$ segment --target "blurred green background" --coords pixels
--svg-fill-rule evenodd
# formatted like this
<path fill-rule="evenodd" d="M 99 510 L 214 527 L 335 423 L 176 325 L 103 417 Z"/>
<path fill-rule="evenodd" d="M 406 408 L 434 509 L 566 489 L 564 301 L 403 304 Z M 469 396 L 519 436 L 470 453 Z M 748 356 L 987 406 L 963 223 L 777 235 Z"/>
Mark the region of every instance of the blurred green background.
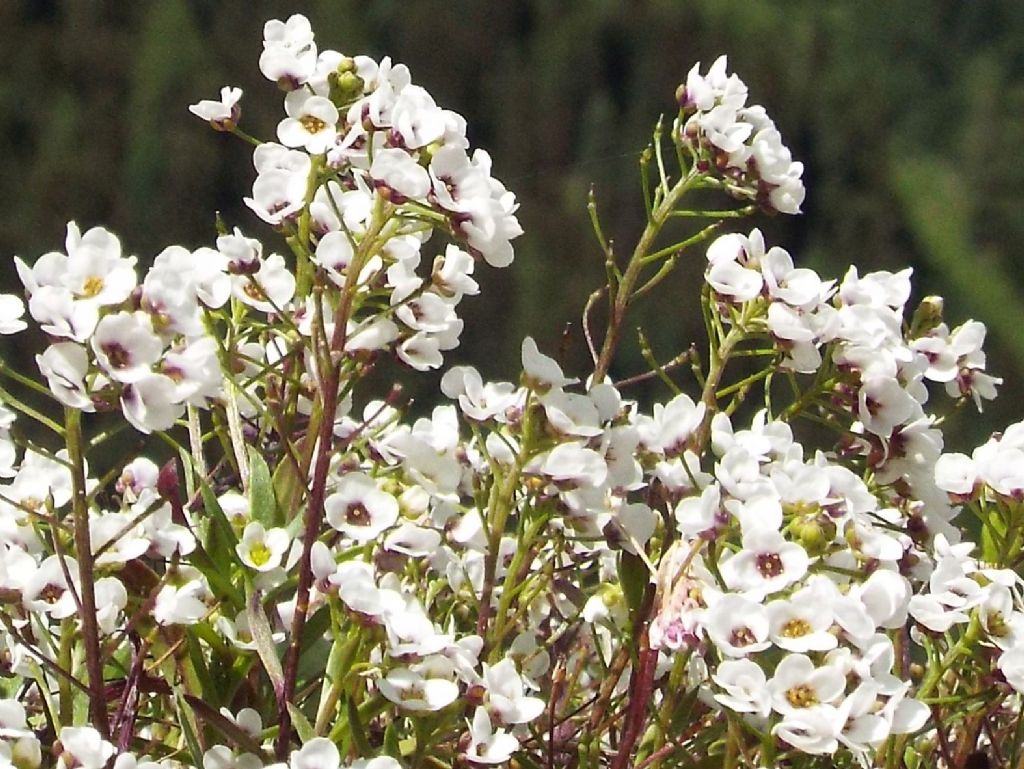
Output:
<path fill-rule="evenodd" d="M 393 58 L 410 66 L 415 81 L 468 119 L 471 142 L 492 152 L 496 175 L 518 194 L 525 235 L 517 241 L 517 262 L 507 271 L 482 270 L 483 296 L 466 300 L 464 342 L 450 362 L 472 362 L 491 377 L 515 377 L 521 336 L 532 333 L 549 352 L 564 346 L 568 368 L 583 373 L 587 359 L 577 320 L 586 295 L 604 280 L 601 261 L 584 209 L 588 187 L 593 182 L 606 229 L 625 253 L 643 224 L 636 161 L 660 112 L 672 113 L 674 88 L 698 59 L 706 66 L 722 52 L 750 87 L 752 101 L 766 105 L 796 157 L 806 162 L 804 216 L 755 219 L 770 239 L 828 276 L 840 277 L 852 261 L 864 270 L 914 265 L 916 296 L 944 294 L 951 326 L 973 316 L 989 325 L 990 368 L 1007 380 L 1001 397 L 979 420 L 967 412 L 956 421 L 957 439 L 976 439 L 1023 414 L 1024 347 L 1019 300 L 1024 283 L 1019 245 L 1024 239 L 1024 3 L 943 0 L 892 2 L 619 1 L 325 0 L 318 2 L 159 0 L 140 2 L 1 0 L 0 5 L 0 277 L 5 291 L 19 287 L 8 259 L 62 248 L 66 220 L 109 226 L 144 263 L 167 244 L 210 244 L 215 211 L 275 248 L 274 235 L 240 204 L 254 177 L 247 146 L 210 130 L 186 111 L 188 103 L 215 96 L 224 83 L 244 87 L 242 128 L 260 137 L 273 137 L 282 95 L 257 70 L 264 20 L 300 11 L 310 16 L 320 47 Z M 662 360 L 701 337 L 696 298 L 703 257 L 698 253 L 627 320 L 627 327 L 643 326 Z M 613 373 L 624 377 L 644 368 L 629 333 Z M 418 386 L 423 401 L 436 380 Z"/>

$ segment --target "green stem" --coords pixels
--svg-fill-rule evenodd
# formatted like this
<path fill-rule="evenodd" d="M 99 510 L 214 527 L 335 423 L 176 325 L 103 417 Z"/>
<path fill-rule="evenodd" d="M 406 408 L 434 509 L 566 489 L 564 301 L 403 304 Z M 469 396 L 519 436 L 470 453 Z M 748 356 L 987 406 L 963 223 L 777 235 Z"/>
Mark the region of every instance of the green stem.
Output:
<path fill-rule="evenodd" d="M 695 179 L 699 178 L 694 172 L 683 177 L 666 193 L 652 212 L 648 222 L 619 281 L 611 304 L 607 328 L 592 380 L 595 385 L 602 382 L 606 376 L 619 342 L 622 326 L 627 308 L 633 298 L 633 290 L 640 276 L 645 260 L 669 216 L 682 196 L 693 184 Z"/>
<path fill-rule="evenodd" d="M 535 538 L 544 530 L 547 522 L 547 517 L 543 515 L 527 522 L 524 534 L 518 539 L 517 548 L 507 570 L 496 614 L 491 648 L 489 657 L 492 664 L 498 661 L 500 656 L 500 640 L 505 634 L 505 626 L 509 619 L 512 600 L 520 591 L 514 590 L 517 579 L 526 559 L 534 557 L 533 546 Z M 500 536 L 498 540 L 500 545 Z"/>
<path fill-rule="evenodd" d="M 12 407 L 23 414 L 35 420 L 48 428 L 59 436 L 64 436 L 64 429 L 56 422 L 32 407 L 24 403 L 19 399 L 14 396 L 4 387 L 0 385 L 0 402 Z"/>
<path fill-rule="evenodd" d="M 981 634 L 981 622 L 976 612 L 972 617 L 967 628 L 955 646 L 947 652 L 938 664 L 930 664 L 925 677 L 915 696 L 918 701 L 926 701 L 938 686 L 942 678 L 959 656 L 970 655 Z M 886 769 L 896 769 L 902 762 L 905 749 L 911 735 L 901 735 L 894 743 L 889 743 L 891 746 Z"/>

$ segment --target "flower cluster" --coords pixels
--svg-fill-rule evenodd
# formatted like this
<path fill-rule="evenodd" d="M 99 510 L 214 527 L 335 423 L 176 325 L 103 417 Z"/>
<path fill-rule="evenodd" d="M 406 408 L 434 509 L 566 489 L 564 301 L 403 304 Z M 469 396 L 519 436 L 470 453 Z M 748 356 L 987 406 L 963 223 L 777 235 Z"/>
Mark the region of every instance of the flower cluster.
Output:
<path fill-rule="evenodd" d="M 706 75 L 701 75 L 697 63 L 690 71 L 685 82 L 676 93 L 682 113 L 677 129 L 705 169 L 723 180 L 727 189 L 742 197 L 751 197 L 765 209 L 791 214 L 798 213 L 806 193 L 801 180 L 804 164 L 792 160 L 791 152 L 782 142 L 781 135 L 763 107 L 759 105 L 747 105 L 748 88 L 738 76 L 727 72 L 727 57 L 721 55 L 712 65 Z"/>
<path fill-rule="evenodd" d="M 691 349 L 632 378 L 607 378 L 626 306 L 668 275 L 678 256 L 717 231 L 720 220 L 681 243 L 653 250 L 672 213 L 723 220 L 723 212 L 680 209 L 691 188 L 714 187 L 780 212 L 796 213 L 803 195 L 800 173 L 762 107 L 746 107 L 747 87 L 718 60 L 704 77 L 695 66 L 680 90 L 680 122 L 671 137 L 681 167 L 671 179 L 662 161 L 640 245 L 625 266 L 594 224 L 610 268 L 608 330 L 600 352 L 583 317 L 595 368 L 578 378 L 525 338 L 516 381 L 487 381 L 470 365 L 444 371 L 437 403 L 417 417 L 404 411 L 395 389 L 382 398 L 366 376 L 386 354 L 417 370 L 438 368 L 462 332 L 457 303 L 478 291 L 474 265 L 507 266 L 518 231 L 513 195 L 491 176 L 488 155 L 468 149 L 464 120 L 438 106 L 401 65 L 319 49 L 307 19 L 267 22 L 259 69 L 287 93 L 275 143 L 244 135 L 238 88 L 191 108 L 214 128 L 256 143 L 251 208 L 288 246 L 287 257 L 222 224 L 213 247 L 164 249 L 143 276 L 108 230 L 69 225 L 65 251 L 18 264 L 30 318 L 47 336 L 39 385 L 0 361 L 0 374 L 53 399 L 62 420 L 0 388 L 0 765 L 43 767 L 43 744 L 63 769 L 423 769 L 492 765 L 608 767 L 689 766 L 700 751 L 729 767 L 916 767 L 907 755 L 949 768 L 963 764 L 951 744 L 996 746 L 1016 730 L 1024 687 L 1024 594 L 1019 574 L 1024 543 L 1024 423 L 1017 423 L 968 454 L 944 452 L 944 412 L 993 398 L 1000 380 L 986 371 L 983 324 L 972 320 L 950 330 L 934 296 L 909 311 L 911 271 L 822 278 L 755 231 L 711 240 L 700 302 L 708 333 L 706 359 Z M 119 410 L 139 432 L 160 437 L 138 454 L 112 460 L 112 435 L 85 413 Z M 0 334 L 18 334 L 28 326 L 21 297 L 0 295 Z M 629 384 L 656 376 L 672 388 L 670 397 L 651 405 L 629 398 Z M 966 511 L 980 523 L 978 542 L 966 540 L 956 517 Z M 49 440 L 29 440 L 16 417 L 35 420 Z M 675 381 L 680 363 L 689 361 L 692 382 Z M 426 248 L 436 255 L 428 271 L 419 269 Z"/>

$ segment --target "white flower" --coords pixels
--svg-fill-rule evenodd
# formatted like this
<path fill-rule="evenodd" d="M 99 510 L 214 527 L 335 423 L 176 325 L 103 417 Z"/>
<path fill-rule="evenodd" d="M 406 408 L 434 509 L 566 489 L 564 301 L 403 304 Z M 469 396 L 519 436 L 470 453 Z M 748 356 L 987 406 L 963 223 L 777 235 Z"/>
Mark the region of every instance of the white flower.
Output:
<path fill-rule="evenodd" d="M 485 708 L 477 706 L 470 729 L 470 743 L 466 752 L 466 758 L 470 763 L 489 764 L 497 764 L 508 760 L 519 747 L 519 742 L 515 736 L 508 733 L 503 729 L 494 730 Z"/>
<path fill-rule="evenodd" d="M 401 203 L 406 199 L 423 200 L 431 188 L 430 179 L 426 170 L 411 156 L 406 151 L 399 149 L 384 149 L 376 152 L 369 172 L 372 179 L 381 186 L 392 192 L 391 198 L 394 203 Z"/>
<path fill-rule="evenodd" d="M 353 472 L 342 477 L 335 492 L 328 496 L 324 504 L 328 522 L 332 527 L 359 542 L 365 542 L 374 539 L 397 521 L 399 514 L 399 505 L 394 496 L 379 489 L 373 479 L 363 473 Z"/>
<path fill-rule="evenodd" d="M 763 287 L 763 281 L 760 273 L 746 268 L 733 261 L 724 260 L 710 263 L 706 276 L 707 283 L 719 294 L 738 302 L 744 302 L 756 298 L 760 293 Z"/>
<path fill-rule="evenodd" d="M 599 487 L 607 478 L 607 465 L 599 453 L 578 443 L 573 442 L 559 444 L 545 456 L 540 467 L 541 474 L 548 476 L 557 483 L 573 488 L 582 487 Z"/>
<path fill-rule="evenodd" d="M 999 656 L 998 667 L 1009 684 L 1018 692 L 1024 693 L 1024 643 L 1005 651 Z"/>
<path fill-rule="evenodd" d="M 878 568 L 859 586 L 850 591 L 857 596 L 876 626 L 888 629 L 898 628 L 905 624 L 912 592 L 908 580 L 896 572 Z"/>
<path fill-rule="evenodd" d="M 703 402 L 695 403 L 686 393 L 680 393 L 667 403 L 654 405 L 652 416 L 648 418 L 638 417 L 637 422 L 641 445 L 649 451 L 671 457 L 679 456 L 684 450 L 689 439 L 702 423 L 706 412 L 706 406 Z"/>
<path fill-rule="evenodd" d="M 875 271 L 860 278 L 856 267 L 851 265 L 841 283 L 839 293 L 844 305 L 853 305 L 862 304 L 887 307 L 901 311 L 910 296 L 911 290 L 910 279 L 912 272 L 911 267 L 896 273 L 885 271 Z"/>
<path fill-rule="evenodd" d="M 436 104 L 428 92 L 420 86 L 408 85 L 400 91 L 392 108 L 391 117 L 393 131 L 400 136 L 404 146 L 413 149 L 424 147 L 443 138 L 446 128 L 446 122 L 444 112 Z"/>
<path fill-rule="evenodd" d="M 396 668 L 388 673 L 384 678 L 377 681 L 377 687 L 386 698 L 403 708 L 415 712 L 434 711 L 439 710 L 455 701 L 459 695 L 458 685 L 446 678 L 427 677 L 409 668 Z"/>
<path fill-rule="evenodd" d="M 920 404 L 894 378 L 882 376 L 872 376 L 863 382 L 858 393 L 858 407 L 857 414 L 867 430 L 884 438 L 889 437 L 897 425 L 905 424 L 918 416 L 921 410 Z"/>
<path fill-rule="evenodd" d="M 164 346 L 163 342 L 153 331 L 151 317 L 145 312 L 137 311 L 132 313 L 124 312 L 108 315 L 101 319 L 96 327 L 91 343 L 99 364 L 112 379 L 125 383 L 136 382 L 149 376 L 153 366 L 161 356 Z"/>
<path fill-rule="evenodd" d="M 225 86 L 220 89 L 220 100 L 202 100 L 189 106 L 189 111 L 202 119 L 207 121 L 217 130 L 231 130 L 238 120 L 240 115 L 240 107 L 239 102 L 243 93 L 242 88 Z"/>
<path fill-rule="evenodd" d="M 939 457 L 934 466 L 934 474 L 936 485 L 941 489 L 952 495 L 959 497 L 968 497 L 972 495 L 978 482 L 978 470 L 972 458 L 960 453 L 948 453 Z"/>
<path fill-rule="evenodd" d="M 110 512 L 90 517 L 89 523 L 90 536 L 93 552 L 97 553 L 101 548 L 105 550 L 96 560 L 97 565 L 120 564 L 139 557 L 148 550 L 150 543 L 141 525 L 134 523 L 134 516 L 126 513 Z"/>
<path fill-rule="evenodd" d="M 272 225 L 277 225 L 297 215 L 303 207 L 311 160 L 307 153 L 296 150 L 290 150 L 278 144 L 266 143 L 256 148 L 254 155 L 254 163 L 259 174 L 253 184 L 252 198 L 243 198 L 244 202 L 262 219 Z M 218 238 L 218 249 L 224 251 Z"/>
<path fill-rule="evenodd" d="M 238 755 L 230 748 L 225 745 L 215 745 L 205 752 L 202 759 L 203 769 L 263 769 L 263 763 L 261 759 L 252 753 L 243 753 Z"/>
<path fill-rule="evenodd" d="M 345 279 L 345 272 L 353 257 L 354 253 L 351 236 L 347 232 L 337 230 L 325 234 L 320 240 L 316 248 L 313 261 L 327 272 L 332 281 L 340 287 L 344 285 Z"/>
<path fill-rule="evenodd" d="M 749 593 L 753 595 L 767 595 L 780 591 L 800 578 L 806 573 L 810 558 L 800 545 L 786 541 L 780 532 L 770 529 L 753 529 L 744 533 L 742 539 L 743 549 L 720 565 L 721 575 L 730 589 Z"/>
<path fill-rule="evenodd" d="M 257 650 L 257 644 L 253 638 L 249 622 L 249 614 L 244 610 L 236 615 L 234 621 L 223 615 L 217 616 L 215 626 L 222 636 L 238 649 L 253 651 Z M 285 637 L 284 631 L 272 632 L 272 640 L 276 643 L 282 642 Z"/>
<path fill-rule="evenodd" d="M 525 379 L 529 387 L 541 393 L 545 392 L 551 389 L 559 389 L 577 382 L 577 379 L 571 378 L 565 376 L 560 365 L 552 358 L 540 352 L 536 343 L 532 337 L 524 337 L 521 347 L 521 360 Z"/>
<path fill-rule="evenodd" d="M 723 661 L 712 674 L 712 680 L 726 691 L 714 694 L 716 701 L 736 712 L 755 714 L 765 718 L 771 710 L 771 703 L 766 686 L 767 681 L 763 668 L 749 659 Z"/>
<path fill-rule="evenodd" d="M 846 683 L 845 676 L 839 668 L 829 665 L 817 668 L 808 656 L 801 654 L 790 654 L 779 663 L 772 678 L 767 685 L 773 709 L 784 715 L 790 715 L 813 707 L 820 704 L 835 702 L 843 693 Z"/>
<path fill-rule="evenodd" d="M 440 342 L 438 337 L 424 332 L 417 332 L 400 343 L 396 348 L 396 354 L 405 364 L 418 371 L 425 371 L 439 368 L 443 363 L 443 357 L 440 351 Z"/>
<path fill-rule="evenodd" d="M 264 76 L 289 90 L 295 90 L 315 73 L 317 58 L 317 51 L 311 26 L 307 18 L 300 14 L 293 14 L 285 23 L 273 18 L 264 25 L 264 49 L 259 60 L 259 67 Z"/>
<path fill-rule="evenodd" d="M 89 412 L 95 411 L 95 406 L 87 390 L 84 379 L 88 371 L 88 356 L 84 347 L 72 342 L 59 342 L 48 347 L 43 354 L 36 356 L 36 361 L 41 373 L 46 377 L 51 391 L 60 402 L 67 406 Z"/>
<path fill-rule="evenodd" d="M 74 583 L 78 576 L 77 562 L 72 558 L 63 559 L 56 555 L 52 555 L 43 560 L 31 575 L 26 576 L 22 590 L 22 602 L 25 609 L 31 612 L 47 613 L 56 618 L 62 619 L 73 615 L 77 609 L 73 596 L 69 589 L 63 566 L 65 565 Z"/>
<path fill-rule="evenodd" d="M 247 524 L 245 528 L 241 539 L 236 546 L 236 552 L 243 563 L 250 568 L 260 572 L 266 572 L 271 571 L 277 567 L 290 546 L 291 540 L 286 530 L 282 528 L 273 528 L 269 530 L 265 530 L 262 524 L 254 521 Z"/>
<path fill-rule="evenodd" d="M 401 596 L 397 591 L 379 588 L 374 577 L 373 568 L 370 564 L 360 561 L 345 561 L 337 565 L 336 569 L 328 578 L 328 582 L 337 589 L 339 598 L 351 610 L 369 618 L 377 618 L 388 612 L 399 612 L 406 606 Z"/>
<path fill-rule="evenodd" d="M 828 282 L 822 282 L 815 271 L 805 268 L 795 268 L 790 253 L 779 247 L 771 247 L 761 260 L 761 269 L 769 296 L 782 301 L 793 308 L 812 309 L 824 299 L 831 287 Z"/>
<path fill-rule="evenodd" d="M 179 586 L 168 584 L 163 586 L 157 596 L 152 613 L 154 618 L 160 625 L 181 624 L 193 624 L 200 621 L 207 614 L 208 608 L 204 600 L 210 595 L 209 589 L 200 577 L 188 580 Z"/>
<path fill-rule="evenodd" d="M 78 342 L 85 342 L 92 333 L 99 319 L 98 306 L 93 302 L 77 301 L 69 290 L 61 286 L 43 285 L 31 293 L 28 306 L 30 314 L 40 326 L 41 330 L 52 336 L 66 338 Z"/>
<path fill-rule="evenodd" d="M 743 657 L 754 652 L 763 650 L 771 646 L 768 636 L 769 632 L 769 613 L 763 605 L 738 594 L 726 594 L 713 603 L 705 613 L 703 620 L 708 637 L 722 653 L 729 657 Z"/>
<path fill-rule="evenodd" d="M 453 244 L 447 244 L 444 256 L 435 261 L 432 276 L 435 288 L 441 293 L 450 297 L 454 300 L 461 299 L 463 295 L 475 295 L 479 293 L 479 286 L 475 280 L 470 277 L 474 271 L 475 263 L 472 256 Z"/>
<path fill-rule="evenodd" d="M 244 303 L 262 312 L 269 313 L 277 312 L 291 300 L 295 292 L 296 282 L 295 277 L 286 265 L 284 258 L 278 254 L 272 254 L 260 262 L 258 270 L 253 274 L 232 275 L 233 295 Z"/>
<path fill-rule="evenodd" d="M 692 496 L 684 497 L 677 505 L 674 513 L 678 526 L 679 531 L 687 537 L 694 537 L 704 533 L 713 531 L 727 522 L 728 516 L 724 511 L 721 500 L 721 489 L 717 484 L 711 483 L 703 489 L 699 496 Z"/>
<path fill-rule="evenodd" d="M 339 769 L 342 761 L 337 747 L 329 739 L 322 737 L 314 737 L 304 744 L 300 750 L 291 753 L 288 769 Z"/>
<path fill-rule="evenodd" d="M 772 734 L 780 738 L 802 752 L 814 755 L 826 755 L 835 753 L 839 746 L 838 738 L 846 722 L 845 715 L 836 707 L 826 704 L 821 704 L 787 713 L 783 719 L 772 728 Z"/>
<path fill-rule="evenodd" d="M 294 90 L 285 97 L 285 107 L 288 117 L 281 121 L 277 128 L 277 135 L 282 144 L 288 147 L 302 147 L 311 154 L 322 154 L 335 144 L 337 137 L 336 125 L 339 118 L 337 107 L 327 98 L 311 94 L 304 90 Z"/>
<path fill-rule="evenodd" d="M 510 383 L 505 382 L 484 384 L 478 370 L 468 366 L 454 366 L 445 373 L 441 381 L 441 390 L 447 397 L 458 400 L 460 408 L 467 417 L 476 421 L 485 421 L 489 419 L 504 421 L 505 412 L 519 403 L 520 395 Z"/>
<path fill-rule="evenodd" d="M 14 334 L 26 328 L 27 324 L 21 319 L 25 312 L 24 304 L 20 298 L 12 294 L 0 294 L 0 334 L 5 335 Z"/>
<path fill-rule="evenodd" d="M 599 413 L 593 402 L 588 396 L 564 391 L 560 390 L 550 390 L 540 397 L 550 428 L 560 435 L 578 437 L 592 437 L 602 434 L 603 430 L 599 423 Z"/>
<path fill-rule="evenodd" d="M 147 374 L 146 376 L 127 385 L 123 388 L 120 400 L 125 418 L 139 431 L 147 434 L 156 431 L 166 430 L 172 427 L 184 411 L 184 406 L 177 399 L 177 386 L 171 378 L 162 374 Z"/>
<path fill-rule="evenodd" d="M 60 731 L 58 737 L 63 749 L 60 759 L 63 765 L 69 769 L 103 769 L 107 762 L 115 754 L 115 747 L 110 743 L 102 738 L 97 730 L 91 727 L 63 727 Z"/>
<path fill-rule="evenodd" d="M 504 724 L 522 724 L 534 720 L 544 711 L 544 701 L 538 698 L 525 695 L 523 682 L 512 660 L 506 657 L 494 665 L 484 664 L 484 680 L 488 693 L 488 708 Z"/>
<path fill-rule="evenodd" d="M 829 605 L 819 602 L 811 590 L 805 589 L 794 594 L 790 600 L 778 600 L 768 603 L 766 607 L 770 621 L 770 639 L 779 647 L 793 652 L 818 651 L 826 651 L 836 647 L 837 638 L 828 631 L 833 621 L 833 614 Z"/>

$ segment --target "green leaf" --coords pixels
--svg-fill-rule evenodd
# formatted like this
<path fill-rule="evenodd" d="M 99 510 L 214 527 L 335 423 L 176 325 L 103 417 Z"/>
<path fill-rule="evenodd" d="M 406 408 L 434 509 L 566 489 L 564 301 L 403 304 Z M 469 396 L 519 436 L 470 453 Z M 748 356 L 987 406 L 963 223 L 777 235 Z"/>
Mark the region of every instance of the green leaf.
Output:
<path fill-rule="evenodd" d="M 292 720 L 292 723 L 302 742 L 305 743 L 317 736 L 313 727 L 303 712 L 296 706 L 290 702 L 286 704 Z"/>
<path fill-rule="evenodd" d="M 200 743 L 198 725 L 193 711 L 180 687 L 175 686 L 173 689 L 179 725 L 191 755 L 191 763 L 197 766 L 201 765 L 202 758 L 204 753 Z"/>
<path fill-rule="evenodd" d="M 302 636 L 302 651 L 298 663 L 297 678 L 299 682 L 323 677 L 325 660 L 329 658 L 331 647 L 330 642 L 325 639 L 324 635 L 330 624 L 329 612 L 326 607 L 322 607 L 306 621 Z"/>
<path fill-rule="evenodd" d="M 185 634 L 188 641 L 187 645 L 189 657 L 196 677 L 201 687 L 203 696 L 214 708 L 219 707 L 221 703 L 219 690 L 214 682 L 204 656 L 198 634 L 191 628 L 185 627 Z"/>
<path fill-rule="evenodd" d="M 248 452 L 249 456 L 250 474 L 249 499 L 251 512 L 253 520 L 262 524 L 266 530 L 279 526 L 283 523 L 275 496 L 272 478 L 269 468 L 263 456 L 254 447 L 249 447 Z"/>
<path fill-rule="evenodd" d="M 639 556 L 623 550 L 620 554 L 618 571 L 623 592 L 631 616 L 640 611 L 642 607 L 645 591 L 650 580 L 650 572 L 647 566 Z"/>
<path fill-rule="evenodd" d="M 194 465 L 192 456 L 187 449 L 183 447 L 179 447 L 178 452 L 179 458 L 185 471 L 183 474 L 185 483 L 185 487 L 186 499 L 193 499 L 195 494 L 195 476 L 198 475 Z"/>
<path fill-rule="evenodd" d="M 234 548 L 239 542 L 230 523 L 227 519 L 211 487 L 205 479 L 200 479 L 200 489 L 204 507 L 204 512 L 209 518 L 205 546 L 211 557 L 220 562 L 233 562 L 235 558 Z"/>
<path fill-rule="evenodd" d="M 396 720 L 390 720 L 385 730 L 383 744 L 383 750 L 385 754 L 397 759 L 401 759 L 402 757 Z"/>
<path fill-rule="evenodd" d="M 197 544 L 196 548 L 188 557 L 189 563 L 200 571 L 207 580 L 217 599 L 226 603 L 236 611 L 240 610 L 244 605 L 244 598 L 239 590 L 235 586 L 228 575 L 222 571 L 218 564 L 201 545 Z"/>
<path fill-rule="evenodd" d="M 284 675 L 272 635 L 272 631 L 266 614 L 261 603 L 260 592 L 256 590 L 250 590 L 246 608 L 251 634 L 259 656 L 276 694 L 280 699 L 284 688 Z"/>
<path fill-rule="evenodd" d="M 349 726 L 350 734 L 359 754 L 364 756 L 373 755 L 374 751 L 370 744 L 359 714 L 358 708 L 354 700 L 350 696 L 346 700 L 346 710 Z"/>

